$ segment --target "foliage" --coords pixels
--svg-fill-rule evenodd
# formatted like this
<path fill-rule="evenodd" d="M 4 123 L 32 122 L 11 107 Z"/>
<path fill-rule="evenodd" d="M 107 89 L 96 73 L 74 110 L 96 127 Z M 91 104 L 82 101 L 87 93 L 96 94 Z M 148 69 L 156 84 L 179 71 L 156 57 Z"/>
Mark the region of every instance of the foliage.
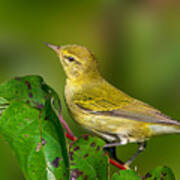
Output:
<path fill-rule="evenodd" d="M 120 179 L 124 180 L 122 179 L 126 180 L 125 179 L 129 180 L 127 179 L 137 180 L 141 180 L 139 176 L 138 178 L 138 176 L 134 171 L 130 170 L 125 170 L 123 171 L 118 172 L 120 173 L 115 173 L 112 178 L 112 180 L 116 180 Z"/>
<path fill-rule="evenodd" d="M 75 178 L 81 179 L 85 178 L 92 179 L 100 179 L 107 180 L 108 178 L 108 158 L 106 154 L 102 150 L 103 147 L 105 143 L 101 139 L 87 135 L 85 135 L 81 137 L 76 141 L 70 145 L 70 153 L 69 151 L 70 157 L 71 168 L 72 172 L 71 175 Z"/>
<path fill-rule="evenodd" d="M 146 180 L 155 180 L 153 179 L 160 180 L 175 180 L 175 177 L 171 169 L 167 167 L 163 167 L 159 166 L 160 167 L 157 167 L 150 172 L 146 174 L 145 178 L 143 179 Z"/>
<path fill-rule="evenodd" d="M 26 178 L 27 179 L 68 179 L 69 175 L 69 165 L 65 141 L 64 134 L 60 123 L 51 106 L 51 99 L 53 96 L 51 89 L 46 86 L 41 78 L 37 76 L 29 76 L 22 78 L 17 78 L 9 81 L 5 83 L 0 86 L 0 93 L 1 99 L 0 103 L 3 105 L 8 103 L 9 104 L 4 111 L 1 116 L 0 121 L 0 130 L 3 136 L 4 136 L 15 152 L 19 163 Z"/>
<path fill-rule="evenodd" d="M 70 178 L 76 180 L 76 179 L 81 180 L 109 180 L 109 170 L 108 155 L 102 150 L 105 142 L 97 137 L 87 135 L 83 135 L 75 141 L 69 144 L 65 138 L 63 129 L 58 119 L 57 113 L 61 113 L 61 105 L 57 95 L 49 86 L 45 84 L 42 78 L 38 76 L 25 76 L 27 77 L 16 78 L 4 83 L 0 85 L 0 131 L 1 133 L 10 145 L 14 151 L 17 159 L 26 179 L 39 180 L 37 179 L 49 180 L 60 179 L 65 180 Z M 147 174 L 143 179 L 155 179 L 174 180 L 175 178 L 171 170 L 166 167 L 158 167 Z M 124 179 L 137 180 L 142 179 L 132 170 L 122 170 L 118 173 L 116 173 L 112 176 L 112 180 Z M 70 148 L 68 152 L 67 146 Z"/>

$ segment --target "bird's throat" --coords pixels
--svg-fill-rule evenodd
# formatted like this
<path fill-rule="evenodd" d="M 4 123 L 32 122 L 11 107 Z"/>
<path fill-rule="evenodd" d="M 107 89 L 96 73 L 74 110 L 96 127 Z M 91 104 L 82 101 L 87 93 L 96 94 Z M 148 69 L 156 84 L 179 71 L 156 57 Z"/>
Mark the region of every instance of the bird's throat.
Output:
<path fill-rule="evenodd" d="M 77 86 L 80 85 L 80 86 L 82 85 L 96 82 L 96 83 L 101 80 L 102 80 L 102 77 L 98 71 L 92 71 L 94 72 L 89 72 L 80 74 L 80 75 L 73 78 L 67 78 L 67 82 L 70 83 L 71 83 Z"/>

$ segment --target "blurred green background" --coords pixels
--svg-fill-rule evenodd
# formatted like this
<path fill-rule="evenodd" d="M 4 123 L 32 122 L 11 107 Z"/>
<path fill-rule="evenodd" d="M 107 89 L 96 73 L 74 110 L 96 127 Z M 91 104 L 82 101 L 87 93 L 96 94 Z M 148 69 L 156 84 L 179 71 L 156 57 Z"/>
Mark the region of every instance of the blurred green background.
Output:
<path fill-rule="evenodd" d="M 180 119 L 180 23 L 179 2 L 170 0 L 135 0 L 84 0 L 69 1 L 63 0 L 55 1 L 45 1 L 1 0 L 0 3 L 0 83 L 15 76 L 20 76 L 30 74 L 37 74 L 42 76 L 58 93 L 63 102 L 63 91 L 65 80 L 65 76 L 58 59 L 54 52 L 43 44 L 44 41 L 60 45 L 69 44 L 78 44 L 86 46 L 93 50 L 99 62 L 101 71 L 105 78 L 113 84 L 131 95 L 149 103 L 158 108 L 174 119 Z M 180 178 L 180 135 L 167 135 L 165 136 L 155 137 L 149 141 L 146 151 L 137 158 L 133 165 L 138 167 L 138 172 L 143 175 L 147 171 L 158 165 L 166 165 L 172 168 L 177 178 Z M 0 179 L 7 180 L 24 179 L 13 153 L 8 145 L 0 135 Z M 133 154 L 137 148 L 136 144 L 132 144 L 118 148 L 118 155 L 120 159 L 125 160 Z M 69 123 L 74 132 L 78 135 L 83 132 L 72 120 L 67 111 L 64 104 L 63 110 L 64 117 Z M 111 171 L 118 171 L 115 167 Z"/>

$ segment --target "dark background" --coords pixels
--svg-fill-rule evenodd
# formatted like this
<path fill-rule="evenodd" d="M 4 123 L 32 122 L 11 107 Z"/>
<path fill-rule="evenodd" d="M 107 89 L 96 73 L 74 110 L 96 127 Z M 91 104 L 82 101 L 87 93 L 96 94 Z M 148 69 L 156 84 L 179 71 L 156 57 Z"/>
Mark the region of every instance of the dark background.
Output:
<path fill-rule="evenodd" d="M 99 62 L 101 71 L 105 78 L 113 84 L 131 95 L 146 102 L 158 108 L 174 119 L 180 119 L 180 16 L 180 2 L 169 0 L 146 0 L 142 1 L 138 0 L 85 0 L 67 1 L 63 0 L 55 1 L 45 1 L 1 0 L 0 3 L 0 83 L 15 76 L 20 76 L 30 74 L 37 74 L 42 76 L 58 93 L 63 101 L 63 91 L 65 79 L 64 73 L 57 57 L 54 52 L 45 46 L 43 42 L 51 42 L 59 45 L 72 44 L 78 44 L 86 46 L 93 50 Z M 137 165 L 139 174 L 142 174 L 158 165 L 166 165 L 172 168 L 176 175 L 176 177 L 180 177 L 180 135 L 164 135 L 166 136 L 155 137 L 150 140 L 146 151 L 137 158 L 133 165 Z M 6 180 L 7 179 L 24 179 L 13 153 L 8 145 L 0 135 L 0 179 Z M 137 147 L 134 143 L 123 147 L 118 148 L 118 155 L 122 160 L 126 160 L 135 152 Z M 70 126 L 78 136 L 81 132 L 78 126 L 73 122 L 68 113 L 65 106 L 63 107 L 64 118 L 69 122 Z M 116 171 L 116 167 L 111 170 Z"/>

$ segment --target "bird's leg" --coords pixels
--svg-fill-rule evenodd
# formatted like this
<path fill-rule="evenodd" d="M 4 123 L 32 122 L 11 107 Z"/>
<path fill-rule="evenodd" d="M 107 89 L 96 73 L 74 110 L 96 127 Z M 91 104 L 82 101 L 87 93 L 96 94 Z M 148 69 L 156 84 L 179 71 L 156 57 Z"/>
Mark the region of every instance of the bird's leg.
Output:
<path fill-rule="evenodd" d="M 141 142 L 143 143 L 138 143 L 139 147 L 138 146 L 138 151 L 124 164 L 129 167 L 129 166 L 136 158 L 139 154 L 145 150 L 147 143 L 145 142 Z"/>
<path fill-rule="evenodd" d="M 109 143 L 104 145 L 104 148 L 111 147 L 120 146 L 124 145 L 128 143 L 128 139 L 126 138 L 122 138 L 118 140 L 121 140 L 119 142 Z"/>
<path fill-rule="evenodd" d="M 124 145 L 120 142 L 116 142 L 118 143 L 105 144 L 104 147 L 104 148 L 108 148 Z"/>
<path fill-rule="evenodd" d="M 127 144 L 128 140 L 127 142 L 127 139 L 124 138 L 123 140 L 121 137 L 120 142 L 109 143 L 104 145 L 104 149 L 107 150 L 112 158 L 121 164 L 124 164 L 124 162 L 118 159 L 116 155 L 116 146 L 119 146 Z"/>
<path fill-rule="evenodd" d="M 124 139 L 119 142 L 109 144 L 105 144 L 104 147 L 106 149 L 110 152 L 110 154 L 114 159 L 122 164 L 123 164 L 128 167 L 129 167 L 129 166 L 136 158 L 139 154 L 145 150 L 147 142 L 146 144 L 146 142 L 138 143 L 139 147 L 138 146 L 138 151 L 125 163 L 124 163 L 116 157 L 115 148 L 117 146 L 119 146 L 127 144 L 127 141 Z"/>
<path fill-rule="evenodd" d="M 111 158 L 112 158 L 118 162 L 118 163 L 123 164 L 124 164 L 124 162 L 118 159 L 116 155 L 116 147 L 114 146 L 112 147 L 104 147 L 105 150 L 108 151 L 109 154 Z"/>

